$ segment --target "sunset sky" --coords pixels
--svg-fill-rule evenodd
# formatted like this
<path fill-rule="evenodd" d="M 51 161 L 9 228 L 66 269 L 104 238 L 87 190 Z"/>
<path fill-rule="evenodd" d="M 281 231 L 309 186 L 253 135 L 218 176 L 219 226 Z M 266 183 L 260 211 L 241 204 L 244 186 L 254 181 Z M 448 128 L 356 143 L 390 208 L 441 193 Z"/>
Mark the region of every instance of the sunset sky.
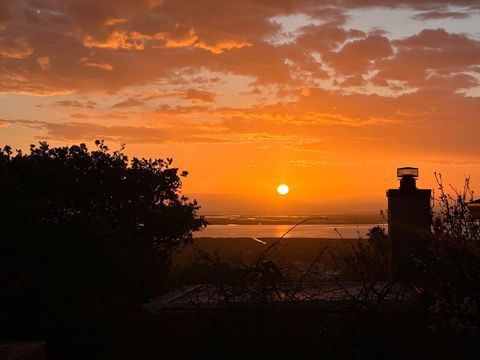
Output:
<path fill-rule="evenodd" d="M 173 158 L 176 165 L 190 172 L 184 184 L 184 191 L 204 201 L 206 210 L 215 211 L 214 203 L 238 198 L 251 203 L 253 212 L 257 201 L 271 205 L 286 199 L 299 201 L 285 212 L 299 212 L 298 203 L 318 204 L 322 209 L 334 204 L 364 203 L 373 209 L 385 202 L 385 189 L 397 186 L 396 167 L 419 166 L 421 187 L 433 187 L 435 170 L 441 172 L 452 185 L 461 186 L 465 175 L 471 175 L 473 187 L 480 191 L 480 1 L 380 0 L 241 0 L 0 0 L 0 144 L 24 149 L 43 139 L 56 146 L 104 139 L 113 150 L 124 144 L 130 156 Z M 290 194 L 281 198 L 275 189 L 282 182 L 290 186 Z M 226 211 L 236 212 L 234 202 Z"/>

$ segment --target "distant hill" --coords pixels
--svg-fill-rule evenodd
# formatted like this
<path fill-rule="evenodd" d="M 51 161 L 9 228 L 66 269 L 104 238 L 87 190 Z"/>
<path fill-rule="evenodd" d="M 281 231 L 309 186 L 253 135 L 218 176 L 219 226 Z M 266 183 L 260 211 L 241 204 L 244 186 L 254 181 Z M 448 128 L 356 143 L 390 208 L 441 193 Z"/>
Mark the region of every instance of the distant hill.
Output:
<path fill-rule="evenodd" d="M 255 197 L 236 194 L 204 193 L 187 194 L 192 199 L 197 199 L 201 207 L 200 213 L 206 215 L 225 215 L 229 214 L 248 215 L 315 215 L 338 214 L 350 215 L 357 214 L 379 214 L 380 210 L 386 209 L 386 201 L 363 201 L 360 199 L 349 201 L 340 200 L 337 202 L 309 202 L 295 199 L 289 196 L 281 197 L 274 199 L 259 198 Z"/>

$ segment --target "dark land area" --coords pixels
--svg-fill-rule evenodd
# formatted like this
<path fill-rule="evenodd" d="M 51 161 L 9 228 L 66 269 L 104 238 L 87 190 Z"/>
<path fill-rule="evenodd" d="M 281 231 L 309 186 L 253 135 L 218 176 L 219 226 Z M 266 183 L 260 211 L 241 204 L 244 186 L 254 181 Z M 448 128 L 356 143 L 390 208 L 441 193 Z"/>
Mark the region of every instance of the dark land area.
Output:
<path fill-rule="evenodd" d="M 332 253 L 337 253 L 340 249 L 345 249 L 353 245 L 359 241 L 358 239 L 338 239 L 306 238 L 285 238 L 276 247 L 270 256 L 277 261 L 286 262 L 290 262 L 296 266 L 303 267 L 307 266 L 313 262 L 321 249 L 327 248 Z M 279 240 L 276 238 L 212 238 L 195 238 L 195 244 L 204 250 L 209 253 L 214 253 L 223 258 L 234 258 L 249 263 L 255 262 L 264 250 Z M 179 253 L 173 255 L 173 264 L 178 266 L 192 264 L 198 257 L 198 252 L 193 247 L 188 246 Z"/>
<path fill-rule="evenodd" d="M 193 233 L 208 225 L 198 213 L 200 205 L 180 194 L 182 180 L 187 174 L 172 166 L 172 159 L 129 159 L 120 151 L 111 152 L 102 141 L 96 141 L 97 148 L 90 152 L 84 144 L 51 149 L 46 142 L 32 147 L 27 154 L 5 147 L 0 154 L 0 359 L 19 359 L 22 351 L 37 359 L 104 359 L 250 358 L 393 359 L 416 358 L 477 359 L 480 349 L 480 287 L 480 225 L 466 207 L 472 195 L 468 186 L 454 196 L 446 194 L 440 181 L 440 212 L 433 215 L 423 251 L 403 259 L 408 266 L 402 273 L 392 271 L 392 241 L 381 227 L 373 227 L 364 239 L 250 238 L 193 238 Z M 403 231 L 401 240 L 408 244 L 408 231 Z"/>

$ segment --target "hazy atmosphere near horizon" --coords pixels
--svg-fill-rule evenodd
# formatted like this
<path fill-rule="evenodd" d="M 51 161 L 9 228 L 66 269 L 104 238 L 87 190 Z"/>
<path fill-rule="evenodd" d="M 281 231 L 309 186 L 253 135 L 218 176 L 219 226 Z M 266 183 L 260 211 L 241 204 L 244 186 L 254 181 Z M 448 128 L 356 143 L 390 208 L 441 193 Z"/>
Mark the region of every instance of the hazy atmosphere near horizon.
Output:
<path fill-rule="evenodd" d="M 189 172 L 182 191 L 199 200 L 203 213 L 280 213 L 287 214 L 377 211 L 386 207 L 385 189 L 398 186 L 394 169 L 403 166 L 420 167 L 419 187 L 434 188 L 434 171 L 443 172 L 448 182 L 461 187 L 465 175 L 480 183 L 479 111 L 480 107 L 480 4 L 477 0 L 425 1 L 397 0 L 250 0 L 240 1 L 140 0 L 105 1 L 75 0 L 0 0 L 0 144 L 26 150 L 30 144 L 45 140 L 55 147 L 85 142 L 92 147 L 95 139 L 103 139 L 113 151 L 125 143 L 128 156 L 174 159 L 174 165 Z M 276 191 L 279 184 L 289 185 L 289 194 L 281 197 Z"/>

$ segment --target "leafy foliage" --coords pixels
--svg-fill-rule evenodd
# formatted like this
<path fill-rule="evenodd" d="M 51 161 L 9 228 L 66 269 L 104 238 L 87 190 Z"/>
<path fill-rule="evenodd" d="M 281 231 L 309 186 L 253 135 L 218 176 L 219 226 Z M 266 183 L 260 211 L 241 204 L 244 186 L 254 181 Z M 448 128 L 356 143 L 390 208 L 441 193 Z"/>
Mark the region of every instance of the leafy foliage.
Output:
<path fill-rule="evenodd" d="M 151 296 L 162 287 L 163 274 L 169 266 L 171 252 L 192 241 L 192 232 L 205 227 L 205 220 L 197 215 L 198 205 L 179 194 L 185 172 L 179 174 L 178 169 L 171 167 L 173 160 L 129 159 L 121 151 L 110 152 L 103 141 L 96 141 L 97 149 L 89 152 L 85 144 L 52 148 L 44 141 L 38 146 L 31 145 L 29 154 L 15 153 L 7 145 L 0 154 L 0 308 L 18 312 L 16 319 L 34 317 L 43 320 L 57 316 L 61 318 L 84 311 L 98 311 L 114 304 L 126 304 Z M 37 324 L 42 321 L 28 321 Z"/>
<path fill-rule="evenodd" d="M 432 242 L 426 258 L 418 259 L 419 266 L 427 277 L 431 305 L 429 309 L 432 315 L 432 323 L 429 329 L 453 350 L 457 358 L 467 358 L 467 354 L 474 354 L 478 355 L 480 335 L 478 303 L 480 303 L 480 242 L 480 224 L 472 215 L 467 208 L 466 204 L 474 199 L 474 194 L 470 187 L 470 179 L 466 178 L 463 190 L 457 190 L 450 186 L 450 192 L 445 188 L 441 174 L 436 174 L 438 189 L 438 194 L 435 198 Z"/>
<path fill-rule="evenodd" d="M 369 229 L 366 239 L 359 239 L 358 241 L 343 249 L 339 249 L 337 253 L 333 254 L 337 270 L 341 279 L 350 281 L 371 282 L 382 280 L 388 280 L 390 273 L 390 243 L 383 227 L 376 226 Z"/>
<path fill-rule="evenodd" d="M 469 179 L 467 177 L 463 189 L 459 191 L 452 188 L 453 193 L 446 192 L 441 175 L 437 175 L 439 194 L 435 206 L 436 213 L 433 224 L 433 239 L 429 256 L 420 263 L 424 268 L 425 272 L 430 273 L 438 285 L 437 294 L 444 301 L 462 302 L 468 297 L 480 302 L 480 292 L 478 288 L 480 281 L 480 224 L 473 217 L 467 208 L 466 204 L 473 199 L 473 193 L 470 189 Z"/>

